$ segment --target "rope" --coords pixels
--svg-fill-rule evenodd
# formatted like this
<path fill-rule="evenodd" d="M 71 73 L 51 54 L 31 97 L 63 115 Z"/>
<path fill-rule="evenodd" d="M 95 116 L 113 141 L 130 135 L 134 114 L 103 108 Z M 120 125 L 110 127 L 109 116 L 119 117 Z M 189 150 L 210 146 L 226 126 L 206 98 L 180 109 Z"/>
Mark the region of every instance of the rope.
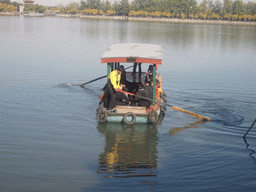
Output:
<path fill-rule="evenodd" d="M 256 122 L 256 118 L 255 120 L 252 124 L 250 128 L 248 130 L 244 135 L 243 137 L 245 138 L 245 137 L 249 132 Z"/>

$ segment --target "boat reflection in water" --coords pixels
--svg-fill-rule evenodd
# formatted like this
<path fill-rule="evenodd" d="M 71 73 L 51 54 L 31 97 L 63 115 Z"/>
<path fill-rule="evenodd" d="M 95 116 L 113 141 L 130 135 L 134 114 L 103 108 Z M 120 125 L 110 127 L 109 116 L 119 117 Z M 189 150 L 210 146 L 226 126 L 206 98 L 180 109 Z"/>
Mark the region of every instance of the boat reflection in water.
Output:
<path fill-rule="evenodd" d="M 131 125 L 116 123 L 110 123 L 98 124 L 97 128 L 99 132 L 105 135 L 106 139 L 105 149 L 103 153 L 100 154 L 99 159 L 99 164 L 98 173 L 105 174 L 105 177 L 118 177 L 122 178 L 131 177 L 156 177 L 157 175 L 156 171 L 157 165 L 157 128 L 161 123 L 163 118 L 162 116 L 156 124 L 135 124 Z"/>
<path fill-rule="evenodd" d="M 187 129 L 196 128 L 201 128 L 201 127 L 197 125 L 204 124 L 205 124 L 205 121 L 203 120 L 199 120 L 197 121 L 196 121 L 185 126 L 181 127 L 177 127 L 170 130 L 169 134 L 172 136 L 174 136 L 176 133 L 187 130 Z"/>

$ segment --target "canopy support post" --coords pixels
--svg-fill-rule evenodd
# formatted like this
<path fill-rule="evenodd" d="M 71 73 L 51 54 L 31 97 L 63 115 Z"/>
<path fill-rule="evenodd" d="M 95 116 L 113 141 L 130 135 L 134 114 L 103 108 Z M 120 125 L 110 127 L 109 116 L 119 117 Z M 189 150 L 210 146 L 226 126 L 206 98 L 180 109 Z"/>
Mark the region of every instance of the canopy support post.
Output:
<path fill-rule="evenodd" d="M 108 78 L 111 70 L 111 64 L 109 63 L 107 63 L 107 76 Z"/>
<path fill-rule="evenodd" d="M 153 106 L 155 106 L 156 94 L 156 64 L 153 64 L 153 98 L 154 102 L 153 100 Z"/>

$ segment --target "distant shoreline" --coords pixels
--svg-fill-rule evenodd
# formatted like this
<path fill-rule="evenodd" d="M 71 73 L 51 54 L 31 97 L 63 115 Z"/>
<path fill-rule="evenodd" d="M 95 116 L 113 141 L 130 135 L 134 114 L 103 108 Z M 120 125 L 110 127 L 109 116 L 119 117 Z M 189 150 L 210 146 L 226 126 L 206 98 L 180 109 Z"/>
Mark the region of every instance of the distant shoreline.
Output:
<path fill-rule="evenodd" d="M 79 15 L 80 18 L 100 19 L 124 20 L 131 21 L 153 22 L 175 23 L 180 23 L 199 24 L 212 24 L 231 25 L 241 25 L 256 26 L 256 22 L 252 22 L 234 21 L 230 21 L 212 20 L 203 20 L 189 19 L 185 19 L 167 18 L 160 18 L 142 17 L 138 17 L 120 16 L 99 16 L 83 15 Z M 60 17 L 63 15 L 59 15 Z M 67 17 L 66 14 L 65 17 Z"/>
<path fill-rule="evenodd" d="M 186 19 L 166 18 L 159 18 L 143 17 L 139 17 L 119 16 L 108 16 L 102 15 L 104 16 L 94 15 L 84 15 L 76 14 L 78 15 L 64 14 L 57 14 L 56 17 L 65 17 L 72 18 L 76 17 L 78 18 L 93 19 L 97 19 L 116 20 L 135 21 L 146 22 L 154 22 L 173 23 L 178 23 L 197 24 L 208 24 L 227 25 L 239 25 L 252 26 L 256 26 L 256 22 L 236 21 L 232 21 L 212 20 L 206 20 L 190 19 Z M 12 13 L 0 12 L 0 15 L 13 16 L 18 16 L 23 14 L 17 13 Z"/>

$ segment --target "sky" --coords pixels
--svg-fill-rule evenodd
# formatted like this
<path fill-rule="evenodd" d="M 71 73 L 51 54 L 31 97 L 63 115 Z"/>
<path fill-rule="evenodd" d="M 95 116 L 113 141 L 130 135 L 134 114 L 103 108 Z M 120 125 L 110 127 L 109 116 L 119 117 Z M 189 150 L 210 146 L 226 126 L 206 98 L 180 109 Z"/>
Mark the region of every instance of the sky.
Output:
<path fill-rule="evenodd" d="M 66 5 L 71 2 L 76 2 L 80 3 L 82 1 L 80 0 L 33 0 L 35 1 L 35 5 L 36 4 L 47 6 L 53 6 L 57 5 L 61 3 L 61 4 Z M 249 1 L 251 2 L 255 2 L 256 4 L 256 0 L 241 0 L 245 3 L 247 3 Z M 24 1 L 22 0 L 11 0 L 13 1 L 21 3 Z M 200 2 L 203 0 L 198 0 L 196 1 Z M 223 2 L 223 0 L 220 0 L 220 2 Z M 129 0 L 130 2 L 134 0 Z M 109 1 L 113 1 L 115 0 L 111 0 Z"/>

